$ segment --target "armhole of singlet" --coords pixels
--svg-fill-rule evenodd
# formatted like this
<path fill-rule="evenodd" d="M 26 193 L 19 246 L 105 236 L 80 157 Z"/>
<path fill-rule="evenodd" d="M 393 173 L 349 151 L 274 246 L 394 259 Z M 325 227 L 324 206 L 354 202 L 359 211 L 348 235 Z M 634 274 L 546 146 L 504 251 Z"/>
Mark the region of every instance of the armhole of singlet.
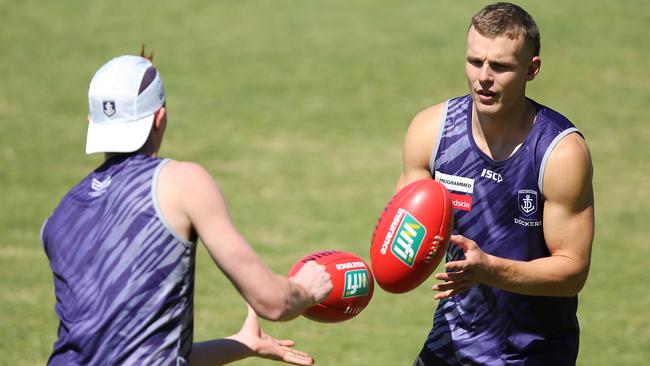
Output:
<path fill-rule="evenodd" d="M 163 159 L 158 165 L 155 170 L 152 180 L 151 198 L 157 215 L 167 230 L 173 235 L 175 239 L 182 243 L 184 245 L 188 247 L 192 246 L 194 243 L 191 241 L 185 239 L 174 230 L 168 222 L 162 212 L 159 205 L 157 194 L 157 185 L 160 173 L 162 169 L 167 163 L 171 161 L 170 159 Z"/>
<path fill-rule="evenodd" d="M 565 137 L 570 134 L 575 132 L 580 133 L 578 129 L 574 127 L 567 129 L 563 131 L 554 138 L 549 145 L 546 150 L 542 159 L 538 179 L 538 184 L 539 190 L 542 195 L 544 194 L 543 187 L 543 180 L 547 163 L 551 153 L 560 141 Z"/>
<path fill-rule="evenodd" d="M 47 254 L 47 249 L 45 245 L 45 241 L 43 236 L 44 234 L 45 227 L 49 219 L 49 216 L 43 223 L 41 227 L 39 235 L 42 247 Z"/>
<path fill-rule="evenodd" d="M 441 113 L 439 131 L 436 141 L 433 147 L 429 165 L 431 176 L 435 178 L 435 161 L 445 126 L 447 117 L 448 109 L 449 104 L 450 100 L 447 100 L 444 105 L 443 109 Z"/>

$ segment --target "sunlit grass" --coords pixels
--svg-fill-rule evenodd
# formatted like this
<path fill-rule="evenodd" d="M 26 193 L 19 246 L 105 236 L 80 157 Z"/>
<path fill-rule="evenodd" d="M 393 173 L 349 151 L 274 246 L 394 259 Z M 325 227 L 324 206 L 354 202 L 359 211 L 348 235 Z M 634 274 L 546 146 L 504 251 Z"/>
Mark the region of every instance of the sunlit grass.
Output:
<path fill-rule="evenodd" d="M 377 216 L 392 193 L 400 169 L 402 139 L 409 121 L 420 109 L 466 91 L 462 67 L 467 20 L 482 4 L 421 1 L 299 2 L 287 1 L 194 2 L 0 1 L 0 69 L 4 71 L 0 91 L 0 337 L 0 365 L 44 365 L 56 337 L 57 323 L 51 274 L 38 237 L 41 224 L 68 188 L 102 161 L 100 156 L 83 156 L 87 86 L 94 70 L 114 55 L 137 52 L 142 42 L 153 48 L 168 91 L 169 127 L 162 155 L 201 163 L 211 172 L 225 193 L 235 223 L 269 266 L 282 274 L 303 254 L 320 249 L 337 248 L 352 251 L 367 259 L 370 238 Z M 648 262 L 650 147 L 645 111 L 649 99 L 645 47 L 650 6 L 646 1 L 607 2 L 555 1 L 522 3 L 535 16 L 542 31 L 542 75 L 529 86 L 529 95 L 571 117 L 588 139 L 594 160 L 597 227 L 590 278 L 580 296 L 581 346 L 579 365 L 644 365 L 649 358 L 650 297 L 645 279 Z M 435 302 L 427 284 L 399 297 L 376 289 L 374 300 L 358 317 L 346 323 L 325 325 L 304 319 L 279 324 L 263 322 L 264 329 L 280 337 L 293 338 L 322 365 L 409 365 L 430 328 Z M 240 298 L 203 249 L 198 250 L 195 301 L 195 340 L 220 337 L 237 330 L 246 311 Z M 248 360 L 247 365 L 271 364 L 260 360 Z"/>

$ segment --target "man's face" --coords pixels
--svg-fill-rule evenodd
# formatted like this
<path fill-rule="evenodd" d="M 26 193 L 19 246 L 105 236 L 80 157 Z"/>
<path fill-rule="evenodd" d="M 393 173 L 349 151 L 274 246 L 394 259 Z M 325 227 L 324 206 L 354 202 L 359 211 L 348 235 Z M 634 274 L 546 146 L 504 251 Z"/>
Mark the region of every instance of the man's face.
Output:
<path fill-rule="evenodd" d="M 522 103 L 524 99 L 526 82 L 533 79 L 539 69 L 539 57 L 533 57 L 532 52 L 524 47 L 524 39 L 522 35 L 515 39 L 511 39 L 505 35 L 492 39 L 483 37 L 472 26 L 468 32 L 465 71 L 471 95 L 477 112 L 495 116 L 506 113 L 518 103 Z"/>

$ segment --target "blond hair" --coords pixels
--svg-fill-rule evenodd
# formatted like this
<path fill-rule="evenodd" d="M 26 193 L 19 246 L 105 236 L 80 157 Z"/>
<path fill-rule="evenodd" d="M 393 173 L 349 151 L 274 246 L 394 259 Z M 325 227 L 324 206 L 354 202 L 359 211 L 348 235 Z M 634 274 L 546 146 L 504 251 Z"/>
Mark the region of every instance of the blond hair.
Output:
<path fill-rule="evenodd" d="M 505 35 L 511 39 L 515 39 L 522 35 L 524 39 L 526 47 L 530 49 L 534 56 L 539 56 L 541 47 L 539 30 L 532 16 L 519 6 L 508 2 L 499 2 L 487 6 L 482 9 L 472 17 L 470 28 L 473 27 L 480 34 L 485 37 L 492 39 Z"/>

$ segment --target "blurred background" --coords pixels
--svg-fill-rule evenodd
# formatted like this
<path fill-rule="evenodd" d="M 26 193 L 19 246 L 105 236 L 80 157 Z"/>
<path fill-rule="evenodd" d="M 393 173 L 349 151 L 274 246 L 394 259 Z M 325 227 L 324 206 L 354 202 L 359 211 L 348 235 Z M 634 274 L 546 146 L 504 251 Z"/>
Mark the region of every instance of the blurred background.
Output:
<path fill-rule="evenodd" d="M 162 156 L 199 162 L 211 172 L 223 190 L 237 226 L 269 267 L 282 274 L 302 255 L 322 248 L 352 251 L 367 260 L 373 226 L 393 191 L 401 168 L 401 143 L 411 118 L 422 109 L 467 91 L 463 70 L 466 32 L 470 17 L 488 1 L 289 1 L 66 1 L 0 1 L 0 352 L 0 365 L 43 365 L 50 354 L 57 330 L 52 276 L 38 236 L 42 223 L 66 191 L 102 161 L 102 155 L 84 155 L 88 84 L 95 70 L 115 55 L 137 54 L 143 42 L 152 51 L 166 86 L 169 123 Z M 647 281 L 649 220 L 650 136 L 645 114 L 650 98 L 647 42 L 650 2 L 644 0 L 608 1 L 551 0 L 518 2 L 534 16 L 542 33 L 542 72 L 528 87 L 528 96 L 565 114 L 581 129 L 590 144 L 594 163 L 597 224 L 590 277 L 581 295 L 578 314 L 582 329 L 579 365 L 646 365 L 650 357 L 650 293 Z M 356 318 L 340 324 L 319 324 L 303 318 L 287 323 L 262 322 L 263 329 L 278 337 L 293 339 L 321 365 L 410 365 L 430 329 L 435 305 L 429 281 L 405 295 L 387 294 L 377 287 L 371 304 Z M 195 342 L 237 332 L 246 312 L 242 299 L 200 246 L 196 256 Z M 262 360 L 247 360 L 244 365 L 273 364 Z"/>

